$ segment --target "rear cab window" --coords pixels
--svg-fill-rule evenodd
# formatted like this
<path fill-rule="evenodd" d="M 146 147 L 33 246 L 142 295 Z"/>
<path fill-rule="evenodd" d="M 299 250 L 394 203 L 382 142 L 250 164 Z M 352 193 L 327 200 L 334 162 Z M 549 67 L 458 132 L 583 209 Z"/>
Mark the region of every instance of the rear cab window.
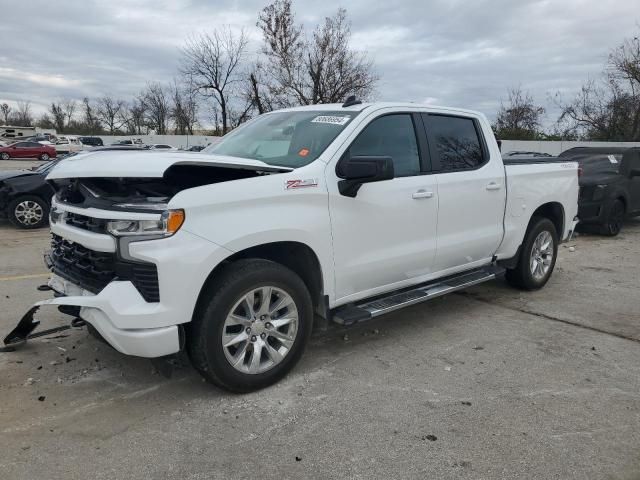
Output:
<path fill-rule="evenodd" d="M 488 157 L 479 126 L 476 120 L 470 117 L 442 114 L 423 114 L 423 117 L 435 170 L 442 172 L 453 172 L 477 169 L 487 162 Z"/>

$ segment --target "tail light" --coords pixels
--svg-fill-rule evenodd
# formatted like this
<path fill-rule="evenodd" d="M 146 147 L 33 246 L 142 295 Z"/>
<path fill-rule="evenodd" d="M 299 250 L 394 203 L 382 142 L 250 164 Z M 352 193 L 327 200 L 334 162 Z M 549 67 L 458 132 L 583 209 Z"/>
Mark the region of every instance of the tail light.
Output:
<path fill-rule="evenodd" d="M 582 166 L 578 166 L 577 173 L 579 178 L 582 177 L 583 173 L 583 168 Z"/>

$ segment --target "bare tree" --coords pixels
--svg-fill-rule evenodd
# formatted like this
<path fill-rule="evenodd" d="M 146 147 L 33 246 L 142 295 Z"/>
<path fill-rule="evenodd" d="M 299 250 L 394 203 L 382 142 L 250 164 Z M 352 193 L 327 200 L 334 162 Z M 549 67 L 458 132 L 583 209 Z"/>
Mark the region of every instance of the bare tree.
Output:
<path fill-rule="evenodd" d="M 187 78 L 186 84 L 179 84 L 176 78 L 171 86 L 171 108 L 170 115 L 174 123 L 175 129 L 175 133 L 183 135 L 188 134 L 193 135 L 194 127 L 197 121 L 197 109 L 196 92 L 190 78 Z"/>
<path fill-rule="evenodd" d="M 82 103 L 83 124 L 83 128 L 90 134 L 100 133 L 101 127 L 100 122 L 97 116 L 96 108 L 90 101 L 89 97 L 84 97 Z"/>
<path fill-rule="evenodd" d="M 276 0 L 261 11 L 257 24 L 263 34 L 263 59 L 248 76 L 249 88 L 253 103 L 259 111 L 269 105 L 277 108 L 286 106 L 341 102 L 351 94 L 367 99 L 372 93 L 378 78 L 373 69 L 373 64 L 365 53 L 352 50 L 350 46 L 351 26 L 345 9 L 339 9 L 334 16 L 325 18 L 323 23 L 316 28 L 308 41 L 302 26 L 296 24 L 290 0 Z"/>
<path fill-rule="evenodd" d="M 570 104 L 563 104 L 561 99 L 556 101 L 563 111 L 557 123 L 564 126 L 565 130 L 574 133 L 583 138 L 595 140 L 622 141 L 640 141 L 640 40 L 637 36 L 632 39 L 627 39 L 610 53 L 602 81 L 588 80 Z"/>
<path fill-rule="evenodd" d="M 316 29 L 309 47 L 308 60 L 308 72 L 311 80 L 310 103 L 334 103 L 344 101 L 349 94 L 353 94 L 360 98 L 367 98 L 372 92 L 378 78 L 373 72 L 373 64 L 364 53 L 352 51 L 349 46 L 351 34 L 351 25 L 347 18 L 347 11 L 341 7 L 334 16 L 325 18 L 325 22 Z"/>
<path fill-rule="evenodd" d="M 54 127 L 58 133 L 64 133 L 65 129 L 65 121 L 66 115 L 63 106 L 60 102 L 52 102 L 49 108 L 49 112 L 51 115 L 51 121 Z"/>
<path fill-rule="evenodd" d="M 1 113 L 3 117 L 3 121 L 5 125 L 9 125 L 9 120 L 12 108 L 6 103 L 2 103 L 4 104 L 0 104 L 0 113 Z"/>
<path fill-rule="evenodd" d="M 13 118 L 13 123 L 17 126 L 32 126 L 33 122 L 33 116 L 31 110 L 31 101 L 18 101 L 16 110 L 14 111 Z"/>
<path fill-rule="evenodd" d="M 97 105 L 96 116 L 106 127 L 110 134 L 114 134 L 122 125 L 121 117 L 121 113 L 125 104 L 124 100 L 116 99 L 107 95 L 106 95 L 97 99 Z"/>
<path fill-rule="evenodd" d="M 70 127 L 75 113 L 77 104 L 75 100 L 69 99 L 65 99 L 62 103 L 65 115 L 67 126 Z"/>
<path fill-rule="evenodd" d="M 219 109 L 222 125 L 222 131 L 226 132 L 229 124 L 228 113 L 232 94 L 237 94 L 237 87 L 242 78 L 239 70 L 244 56 L 248 40 L 243 30 L 235 36 L 228 26 L 220 30 L 215 30 L 210 34 L 202 34 L 188 40 L 182 50 L 183 58 L 181 72 L 192 79 L 194 87 L 199 93 L 206 97 L 212 98 Z"/>
<path fill-rule="evenodd" d="M 147 124 L 151 128 L 155 130 L 156 134 L 161 135 L 167 134 L 171 106 L 169 96 L 167 91 L 163 85 L 157 82 L 149 82 L 139 97 L 145 108 Z"/>
<path fill-rule="evenodd" d="M 508 90 L 508 101 L 506 105 L 502 103 L 493 127 L 496 136 L 501 139 L 520 140 L 532 140 L 537 138 L 541 135 L 542 131 L 540 123 L 540 118 L 545 112 L 544 108 L 535 104 L 533 98 L 529 93 L 522 90 L 520 86 Z"/>

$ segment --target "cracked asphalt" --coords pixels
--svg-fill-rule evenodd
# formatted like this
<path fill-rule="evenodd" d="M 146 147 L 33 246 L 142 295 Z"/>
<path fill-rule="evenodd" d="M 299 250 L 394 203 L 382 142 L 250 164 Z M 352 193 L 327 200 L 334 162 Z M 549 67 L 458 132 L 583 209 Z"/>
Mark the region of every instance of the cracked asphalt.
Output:
<path fill-rule="evenodd" d="M 35 340 L 18 352 L 0 354 L 0 479 L 110 479 L 165 478 L 174 479 L 297 478 L 439 478 L 513 478 L 640 479 L 640 299 L 637 274 L 640 261 L 640 220 L 632 220 L 617 239 L 584 234 L 561 248 L 556 271 L 546 288 L 536 293 L 516 291 L 500 280 L 404 310 L 348 330 L 332 325 L 327 332 L 317 332 L 300 364 L 284 381 L 263 391 L 247 395 L 230 395 L 203 382 L 182 357 L 169 380 L 158 374 L 147 359 L 124 357 L 77 328 Z M 48 244 L 47 230 L 24 232 L 0 223 L 0 332 L 3 336 L 33 303 L 50 295 L 35 288 L 47 280 L 41 257 Z M 45 327 L 63 324 L 69 318 L 49 309 L 37 315 Z"/>

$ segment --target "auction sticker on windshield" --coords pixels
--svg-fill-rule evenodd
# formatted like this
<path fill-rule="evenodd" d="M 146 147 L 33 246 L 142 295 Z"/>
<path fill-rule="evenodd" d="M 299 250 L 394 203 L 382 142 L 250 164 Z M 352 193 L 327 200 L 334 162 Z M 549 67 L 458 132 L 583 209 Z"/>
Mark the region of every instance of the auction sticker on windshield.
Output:
<path fill-rule="evenodd" d="M 316 116 L 310 123 L 322 123 L 326 124 L 345 125 L 351 118 L 347 116 Z"/>

